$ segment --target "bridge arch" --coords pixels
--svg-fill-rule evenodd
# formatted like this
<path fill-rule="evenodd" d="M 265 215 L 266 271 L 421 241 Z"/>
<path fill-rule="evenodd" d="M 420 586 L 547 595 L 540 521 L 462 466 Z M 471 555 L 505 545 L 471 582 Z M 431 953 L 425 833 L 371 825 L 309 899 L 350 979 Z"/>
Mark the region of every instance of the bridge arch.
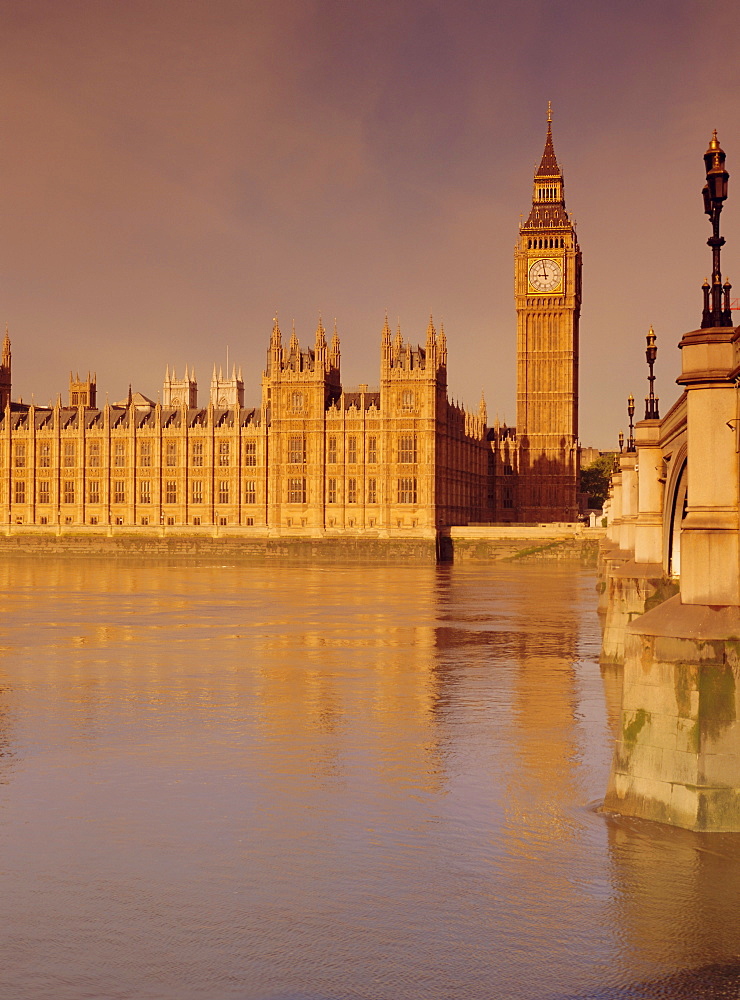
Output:
<path fill-rule="evenodd" d="M 680 575 L 681 555 L 681 529 L 687 506 L 688 480 L 687 449 L 685 444 L 676 452 L 666 487 L 664 513 L 664 564 L 669 575 L 676 577 Z"/>

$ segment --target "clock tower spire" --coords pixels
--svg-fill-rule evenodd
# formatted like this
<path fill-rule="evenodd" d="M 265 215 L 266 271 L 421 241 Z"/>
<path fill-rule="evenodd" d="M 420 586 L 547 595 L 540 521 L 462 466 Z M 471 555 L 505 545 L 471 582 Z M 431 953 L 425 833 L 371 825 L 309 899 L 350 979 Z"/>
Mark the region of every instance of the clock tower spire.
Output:
<path fill-rule="evenodd" d="M 565 208 L 563 175 L 554 150 L 551 109 L 548 104 L 547 132 L 542 157 L 534 176 L 532 205 L 528 218 L 520 227 L 515 253 L 515 295 L 517 315 L 517 437 L 519 452 L 518 520 L 530 522 L 574 521 L 577 517 L 579 460 L 578 437 L 578 382 L 579 322 L 581 298 L 581 255 L 574 228 Z"/>

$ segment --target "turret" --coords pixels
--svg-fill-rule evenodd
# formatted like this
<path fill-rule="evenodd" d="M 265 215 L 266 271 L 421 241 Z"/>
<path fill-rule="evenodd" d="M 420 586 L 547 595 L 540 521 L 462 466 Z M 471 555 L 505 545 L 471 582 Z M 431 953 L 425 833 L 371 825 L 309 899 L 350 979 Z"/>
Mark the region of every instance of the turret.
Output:
<path fill-rule="evenodd" d="M 70 371 L 69 400 L 69 405 L 72 407 L 82 406 L 86 408 L 95 408 L 96 404 L 96 373 L 91 374 L 88 370 L 87 379 L 81 379 L 78 372 L 75 377 Z"/>
<path fill-rule="evenodd" d="M 174 366 L 171 372 L 168 364 L 162 391 L 162 401 L 164 406 L 184 406 L 197 409 L 197 382 L 194 370 L 191 372 L 186 364 L 184 377 L 178 380 Z"/>
<path fill-rule="evenodd" d="M 319 316 L 318 324 L 315 336 L 315 362 L 317 371 L 325 371 L 327 364 L 327 347 L 325 333 L 321 317 Z"/>
<path fill-rule="evenodd" d="M 268 350 L 267 375 L 279 373 L 281 368 L 283 355 L 281 335 L 277 315 L 273 319 L 273 326 L 271 334 L 270 345 Z"/>
<path fill-rule="evenodd" d="M 232 364 L 231 376 L 227 369 L 225 377 L 222 369 L 219 365 L 218 376 L 216 372 L 215 365 L 210 388 L 210 402 L 219 408 L 236 409 L 243 407 L 244 403 L 244 385 L 241 377 L 241 373 L 237 374 L 236 365 Z"/>
<path fill-rule="evenodd" d="M 562 171 L 558 163 L 553 144 L 551 107 L 548 102 L 547 131 L 545 144 L 541 160 L 533 178 L 533 189 L 532 206 L 528 219 L 521 228 L 523 230 L 571 226 L 565 207 L 564 196 L 564 183 Z"/>
<path fill-rule="evenodd" d="M 11 398 L 12 380 L 11 346 L 7 324 L 2 349 L 2 356 L 0 364 L 0 409 L 4 410 L 9 403 Z"/>
<path fill-rule="evenodd" d="M 430 371 L 433 371 L 436 367 L 437 346 L 436 337 L 436 332 L 431 314 L 430 317 L 426 337 L 426 364 Z"/>
<path fill-rule="evenodd" d="M 438 351 L 439 365 L 446 368 L 447 360 L 447 343 L 446 336 L 443 325 L 441 325 L 438 341 Z"/>
<path fill-rule="evenodd" d="M 339 370 L 340 366 L 340 343 L 337 330 L 336 320 L 335 320 L 333 336 L 332 338 L 329 357 L 329 365 L 331 369 Z"/>

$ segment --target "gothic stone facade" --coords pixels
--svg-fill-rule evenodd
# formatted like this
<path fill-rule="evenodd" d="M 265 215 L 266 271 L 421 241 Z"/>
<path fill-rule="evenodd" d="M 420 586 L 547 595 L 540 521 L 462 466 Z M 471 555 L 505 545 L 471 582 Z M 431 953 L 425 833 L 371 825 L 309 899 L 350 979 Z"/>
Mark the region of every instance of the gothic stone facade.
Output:
<path fill-rule="evenodd" d="M 339 342 L 336 333 L 329 346 L 320 322 L 312 347 L 302 350 L 294 333 L 284 348 L 277 320 L 272 331 L 259 407 L 245 408 L 241 372 L 212 372 L 209 406 L 200 409 L 195 374 L 186 368 L 184 379 L 167 370 L 160 405 L 137 393 L 122 404 L 96 408 L 95 377 L 70 377 L 70 405 L 45 408 L 11 403 L 11 352 L 7 332 L 0 362 L 0 468 L 6 524 L 146 526 L 234 526 L 319 536 L 338 532 L 432 536 L 440 528 L 471 523 L 574 521 L 578 512 L 578 381 L 581 251 L 565 207 L 563 174 L 555 157 L 549 114 L 544 153 L 534 178 L 532 208 L 515 247 L 515 298 L 517 314 L 517 427 L 486 427 L 485 405 L 471 413 L 447 400 L 447 338 L 430 322 L 423 347 L 413 348 L 385 324 L 381 337 L 380 389 L 344 391 L 341 383 Z"/>
<path fill-rule="evenodd" d="M 70 406 L 41 407 L 10 402 L 10 342 L 6 335 L 0 379 L 3 409 L 0 425 L 0 470 L 4 481 L 5 521 L 12 525 L 104 525 L 116 528 L 175 526 L 235 526 L 281 534 L 325 535 L 334 533 L 431 535 L 444 526 L 491 520 L 490 489 L 491 452 L 483 402 L 477 414 L 468 412 L 447 400 L 445 335 L 430 322 L 424 347 L 413 348 L 384 324 L 381 340 L 381 381 L 379 391 L 343 391 L 340 378 L 340 349 L 336 331 L 330 346 L 320 323 L 313 347 L 302 351 L 294 332 L 286 348 L 276 321 L 272 332 L 259 407 L 244 408 L 241 375 L 213 375 L 209 406 L 199 409 L 194 374 L 178 380 L 174 372 L 166 374 L 163 396 L 168 405 L 154 404 L 138 393 L 123 404 L 95 407 L 95 379 L 70 378 Z"/>

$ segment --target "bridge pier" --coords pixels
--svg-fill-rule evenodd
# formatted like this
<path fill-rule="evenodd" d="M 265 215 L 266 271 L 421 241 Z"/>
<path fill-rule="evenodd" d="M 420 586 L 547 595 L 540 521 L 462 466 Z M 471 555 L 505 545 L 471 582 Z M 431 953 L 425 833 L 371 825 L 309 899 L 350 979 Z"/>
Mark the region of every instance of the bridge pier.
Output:
<path fill-rule="evenodd" d="M 680 543 L 680 592 L 652 609 L 644 591 L 646 611 L 625 625 L 622 703 L 614 757 L 604 809 L 703 831 L 740 831 L 740 521 L 738 517 L 738 392 L 735 381 L 740 370 L 739 328 L 705 328 L 685 335 L 681 343 L 683 372 L 678 382 L 684 386 L 686 466 L 689 480 L 685 517 L 678 469 L 674 469 L 674 491 L 662 515 L 661 541 L 663 553 L 660 570 L 670 569 L 672 546 Z M 635 541 L 635 559 L 656 555 L 655 512 L 655 472 L 658 467 L 653 428 L 645 428 L 644 450 L 638 446 L 638 469 L 649 480 L 641 499 Z M 662 445 L 670 458 L 680 454 L 675 438 Z M 616 572 L 628 578 L 633 570 L 627 564 Z M 649 575 L 648 562 L 636 563 Z"/>

